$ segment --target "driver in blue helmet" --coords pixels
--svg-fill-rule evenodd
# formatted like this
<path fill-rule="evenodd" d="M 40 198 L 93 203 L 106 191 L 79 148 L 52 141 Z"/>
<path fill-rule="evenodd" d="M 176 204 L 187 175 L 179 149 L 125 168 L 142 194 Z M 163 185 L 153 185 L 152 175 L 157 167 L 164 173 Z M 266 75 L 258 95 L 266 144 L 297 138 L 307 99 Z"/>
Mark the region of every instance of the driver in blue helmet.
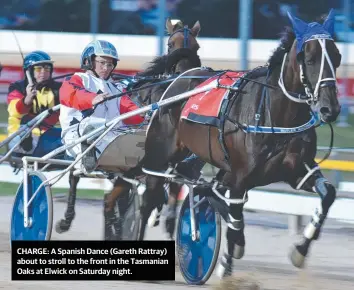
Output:
<path fill-rule="evenodd" d="M 96 40 L 89 43 L 84 49 L 81 56 L 81 68 L 86 72 L 77 72 L 72 76 L 65 79 L 60 90 L 60 100 L 61 104 L 60 121 L 62 128 L 63 143 L 68 144 L 80 137 L 77 129 L 78 123 L 83 130 L 79 130 L 80 135 L 83 135 L 96 127 L 103 125 L 107 122 L 120 115 L 131 111 L 139 107 L 126 95 L 105 101 L 109 96 L 118 95 L 126 91 L 126 85 L 121 82 L 114 82 L 111 76 L 119 61 L 117 50 L 110 42 L 102 40 Z M 96 145 L 96 150 L 91 150 L 83 157 L 82 162 L 86 171 L 92 171 L 96 165 L 97 157 L 96 153 L 103 151 L 112 139 L 116 137 L 115 133 L 111 130 L 100 143 Z M 72 158 L 76 158 L 77 154 L 84 151 L 89 145 L 84 141 L 81 144 L 67 150 L 67 154 Z M 141 116 L 133 116 L 120 123 L 119 126 L 141 124 L 145 119 Z M 96 104 L 93 114 L 86 118 L 85 112 L 91 111 Z"/>
<path fill-rule="evenodd" d="M 24 79 L 11 83 L 8 90 L 7 100 L 9 117 L 8 118 L 8 134 L 10 135 L 16 131 L 35 117 L 42 112 L 60 103 L 59 98 L 59 91 L 61 83 L 57 82 L 52 79 L 53 65 L 53 60 L 46 52 L 37 50 L 32 52 L 25 56 L 23 64 L 23 68 L 25 75 Z M 38 143 L 39 137 L 52 127 L 60 128 L 59 117 L 59 110 L 46 118 L 39 127 L 34 129 L 31 133 L 14 152 L 21 154 L 32 154 L 36 148 Z M 60 141 L 60 134 L 55 134 L 56 138 L 47 144 L 38 155 L 44 155 L 52 149 L 50 145 L 56 146 L 55 142 Z M 18 142 L 20 137 L 18 136 L 9 143 L 10 149 Z"/>

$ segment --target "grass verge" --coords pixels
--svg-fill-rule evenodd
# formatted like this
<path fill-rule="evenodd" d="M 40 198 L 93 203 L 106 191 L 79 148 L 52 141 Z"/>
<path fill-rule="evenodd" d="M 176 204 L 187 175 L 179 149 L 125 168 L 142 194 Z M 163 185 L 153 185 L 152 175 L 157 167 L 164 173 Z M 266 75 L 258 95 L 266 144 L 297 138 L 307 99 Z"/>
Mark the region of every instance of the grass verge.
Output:
<path fill-rule="evenodd" d="M 77 197 L 80 198 L 99 199 L 103 200 L 104 191 L 102 190 L 94 190 L 78 189 L 77 193 Z M 4 182 L 0 182 L 0 196 L 15 196 L 16 193 L 18 188 L 19 184 L 13 183 Z M 53 195 L 60 194 L 66 194 L 68 193 L 68 189 L 64 188 L 52 188 L 52 193 Z"/>

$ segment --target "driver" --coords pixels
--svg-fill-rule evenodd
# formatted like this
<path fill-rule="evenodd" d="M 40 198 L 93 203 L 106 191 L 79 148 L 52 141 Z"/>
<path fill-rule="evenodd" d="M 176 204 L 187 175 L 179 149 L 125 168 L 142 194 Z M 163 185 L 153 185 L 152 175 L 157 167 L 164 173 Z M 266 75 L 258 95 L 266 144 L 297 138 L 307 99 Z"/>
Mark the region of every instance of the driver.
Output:
<path fill-rule="evenodd" d="M 30 121 L 44 111 L 50 109 L 54 106 L 59 104 L 59 90 L 61 83 L 57 82 L 52 78 L 53 68 L 53 61 L 49 55 L 43 51 L 33 51 L 24 57 L 23 65 L 23 69 L 25 73 L 25 78 L 10 84 L 7 97 L 8 109 L 9 116 L 8 121 L 8 134 L 10 135 L 14 133 L 24 126 Z M 42 156 L 61 145 L 60 137 L 61 133 L 59 125 L 59 112 L 55 112 L 45 119 L 39 127 L 34 129 L 28 137 L 24 139 L 16 150 L 14 155 L 30 154 L 36 156 Z M 21 137 L 17 135 L 9 144 L 9 148 L 13 148 L 19 141 Z M 37 146 L 41 135 L 47 140 L 42 140 L 47 146 Z"/>
<path fill-rule="evenodd" d="M 90 117 L 86 118 L 88 113 L 92 111 L 93 107 L 110 96 L 119 94 L 125 91 L 125 87 L 122 82 L 114 83 L 110 76 L 116 67 L 119 60 L 116 48 L 110 42 L 102 40 L 95 40 L 87 45 L 82 53 L 80 63 L 82 68 L 85 72 L 76 73 L 72 76 L 64 80 L 63 84 L 60 90 L 60 101 L 61 105 L 60 120 L 62 131 L 63 142 L 67 144 L 75 140 L 82 135 L 96 128 L 122 114 L 139 108 L 127 95 L 119 98 L 112 99 L 98 105 Z M 97 158 L 96 154 L 102 152 L 112 139 L 117 136 L 113 132 L 109 132 L 102 141 L 96 145 L 96 150 L 92 150 L 82 158 L 82 163 L 86 171 L 91 171 L 95 168 Z M 67 150 L 67 154 L 74 159 L 80 151 L 83 152 L 89 145 L 86 141 L 79 145 Z M 117 126 L 128 125 L 135 125 L 143 122 L 144 118 L 137 115 L 124 120 Z M 79 134 L 77 129 L 78 123 L 80 125 Z"/>

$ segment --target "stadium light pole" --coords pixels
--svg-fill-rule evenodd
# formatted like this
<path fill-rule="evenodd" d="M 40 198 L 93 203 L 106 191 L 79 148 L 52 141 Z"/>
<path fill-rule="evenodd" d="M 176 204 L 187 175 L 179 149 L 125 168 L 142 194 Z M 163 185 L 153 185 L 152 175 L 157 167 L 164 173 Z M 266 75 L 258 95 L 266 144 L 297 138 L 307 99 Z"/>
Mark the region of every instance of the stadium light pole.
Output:
<path fill-rule="evenodd" d="M 240 52 L 240 62 L 241 70 L 247 70 L 248 68 L 248 40 L 250 39 L 251 35 L 251 30 L 253 7 L 253 0 L 239 0 L 239 30 Z"/>
<path fill-rule="evenodd" d="M 97 0 L 90 0 L 90 31 L 93 37 L 93 41 L 94 40 L 96 39 L 96 35 L 98 32 L 99 6 L 99 1 Z"/>
<path fill-rule="evenodd" d="M 158 34 L 158 40 L 159 54 L 160 56 L 164 54 L 164 46 L 165 28 L 166 9 L 166 0 L 159 0 L 159 4 L 158 2 L 159 8 L 159 17 Z"/>

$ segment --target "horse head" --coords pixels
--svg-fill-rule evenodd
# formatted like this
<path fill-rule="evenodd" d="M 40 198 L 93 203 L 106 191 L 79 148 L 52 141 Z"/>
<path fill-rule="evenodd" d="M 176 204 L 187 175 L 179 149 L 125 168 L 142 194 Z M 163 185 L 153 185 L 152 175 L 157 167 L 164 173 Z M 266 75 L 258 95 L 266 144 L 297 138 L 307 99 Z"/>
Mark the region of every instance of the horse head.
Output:
<path fill-rule="evenodd" d="M 159 76 L 152 81 L 142 81 L 136 84 L 135 88 L 141 87 L 143 89 L 135 97 L 139 99 L 139 103 L 150 103 L 152 100 L 157 101 L 158 94 L 153 93 L 165 89 L 170 83 L 161 84 L 165 77 L 159 78 L 160 75 L 180 74 L 189 69 L 201 66 L 201 62 L 197 52 L 199 48 L 199 45 L 196 39 L 200 30 L 200 24 L 198 20 L 191 29 L 186 26 L 180 21 L 173 25 L 170 19 L 167 19 L 166 24 L 167 31 L 170 36 L 168 42 L 168 53 L 162 56 L 158 56 L 152 60 L 147 68 L 137 74 L 138 77 L 150 77 Z M 143 84 L 149 85 L 149 89 L 144 89 Z M 156 87 L 151 87 L 152 83 L 156 83 Z M 155 98 L 151 99 L 152 95 L 155 95 Z"/>
<path fill-rule="evenodd" d="M 306 97 L 298 102 L 306 102 L 310 105 L 314 105 L 318 106 L 321 118 L 325 122 L 332 122 L 336 120 L 340 112 L 340 106 L 337 97 L 337 91 L 336 70 L 339 66 L 341 61 L 341 56 L 333 38 L 334 36 L 334 12 L 332 8 L 322 25 L 316 22 L 307 23 L 288 12 L 288 16 L 292 24 L 296 39 L 293 44 L 292 48 L 288 54 L 291 58 L 289 62 L 294 65 L 294 70 L 299 73 L 300 82 L 305 89 Z M 281 86 L 286 95 L 285 87 Z"/>
<path fill-rule="evenodd" d="M 200 31 L 201 27 L 198 20 L 191 29 L 190 29 L 179 20 L 174 26 L 169 18 L 166 22 L 166 28 L 169 35 L 168 44 L 168 54 L 170 54 L 174 51 L 183 48 L 188 48 L 195 52 L 195 55 L 199 49 L 199 45 L 197 41 L 197 37 Z"/>

